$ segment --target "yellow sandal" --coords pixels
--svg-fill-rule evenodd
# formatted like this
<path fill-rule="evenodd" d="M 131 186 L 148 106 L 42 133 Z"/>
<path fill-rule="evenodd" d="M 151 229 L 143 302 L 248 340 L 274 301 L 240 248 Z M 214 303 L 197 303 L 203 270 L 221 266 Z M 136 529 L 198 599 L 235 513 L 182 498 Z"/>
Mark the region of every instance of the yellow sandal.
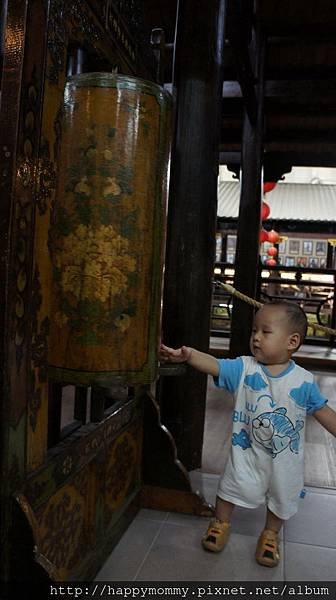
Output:
<path fill-rule="evenodd" d="M 230 523 L 221 521 L 217 519 L 213 519 L 210 523 L 206 532 L 202 540 L 202 544 L 204 549 L 214 552 L 220 552 L 225 546 L 228 540 L 229 535 L 230 531 Z"/>
<path fill-rule="evenodd" d="M 273 567 L 277 566 L 280 560 L 279 549 L 278 535 L 276 532 L 266 529 L 261 533 L 258 541 L 256 551 L 256 559 L 259 564 L 264 566 Z"/>

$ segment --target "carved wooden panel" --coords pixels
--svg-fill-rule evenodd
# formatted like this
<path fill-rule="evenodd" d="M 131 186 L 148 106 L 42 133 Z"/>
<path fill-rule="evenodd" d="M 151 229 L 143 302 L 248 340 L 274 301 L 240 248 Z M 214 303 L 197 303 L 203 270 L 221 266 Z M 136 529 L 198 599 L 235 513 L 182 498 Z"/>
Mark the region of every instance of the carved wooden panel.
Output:
<path fill-rule="evenodd" d="M 29 478 L 23 491 L 24 507 L 29 513 L 29 520 L 36 546 L 37 554 L 43 557 L 51 576 L 61 581 L 82 576 L 89 564 L 97 560 L 104 545 L 108 545 L 114 526 L 125 508 L 137 495 L 141 486 L 141 468 L 142 428 L 140 403 L 130 402 L 110 417 L 105 423 L 95 427 L 92 431 L 83 429 L 58 447 L 50 457 L 44 468 Z"/>
<path fill-rule="evenodd" d="M 1 310 L 1 406 L 2 424 L 1 433 L 2 461 L 1 496 L 3 500 L 0 525 L 2 542 L 1 579 L 11 578 L 11 528 L 17 525 L 14 515 L 13 498 L 15 494 L 34 534 L 38 551 L 35 558 L 51 576 L 68 577 L 73 572 L 84 578 L 93 574 L 115 537 L 114 528 L 136 494 L 139 483 L 137 467 L 133 463 L 125 484 L 113 500 L 113 459 L 109 464 L 109 494 L 106 504 L 97 502 L 98 494 L 106 485 L 105 465 L 108 447 L 118 455 L 117 436 L 123 435 L 123 446 L 129 448 L 128 454 L 139 461 L 142 427 L 142 421 L 134 401 L 109 419 L 98 426 L 84 427 L 65 444 L 58 444 L 56 449 L 47 451 L 48 390 L 47 349 L 50 330 L 50 295 L 52 267 L 48 250 L 50 217 L 55 201 L 61 139 L 61 110 L 67 71 L 68 50 L 73 46 L 83 48 L 94 65 L 110 70 L 115 68 L 122 73 L 152 79 L 139 54 L 137 44 L 123 24 L 121 43 L 111 32 L 111 18 L 113 23 L 113 4 L 107 12 L 108 2 L 90 2 L 75 0 L 9 0 L 5 14 L 5 41 L 0 113 L 0 122 L 3 135 L 0 155 L 1 193 L 0 221 L 1 227 L 0 245 L 2 260 L 0 264 L 1 286 L 0 290 Z M 62 545 L 64 526 L 72 551 Z M 20 569 L 19 563 L 14 561 L 14 569 Z M 53 528 L 60 532 L 58 541 Z"/>

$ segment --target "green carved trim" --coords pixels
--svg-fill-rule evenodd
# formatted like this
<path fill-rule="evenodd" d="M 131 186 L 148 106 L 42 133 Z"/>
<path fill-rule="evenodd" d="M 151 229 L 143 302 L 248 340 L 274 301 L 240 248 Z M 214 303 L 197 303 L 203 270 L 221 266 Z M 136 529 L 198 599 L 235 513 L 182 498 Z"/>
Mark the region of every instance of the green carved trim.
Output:
<path fill-rule="evenodd" d="M 156 209 L 153 215 L 153 230 L 154 232 L 152 250 L 153 258 L 153 266 L 151 284 L 152 305 L 157 318 L 152 317 L 149 321 L 148 342 L 148 364 L 156 364 L 155 376 L 158 377 L 158 370 L 157 353 L 158 341 L 157 336 L 160 329 L 162 287 L 162 275 L 161 266 L 164 262 L 162 257 L 165 248 L 166 228 L 166 212 L 168 188 L 166 164 L 167 156 L 169 156 L 170 150 L 171 136 L 166 133 L 170 133 L 172 124 L 171 119 L 171 95 L 167 92 L 169 98 L 169 102 L 164 102 L 160 111 L 160 126 L 159 143 L 157 157 L 157 168 L 156 187 L 155 194 L 156 198 L 161 198 L 161 204 L 156 203 Z"/>
<path fill-rule="evenodd" d="M 108 386 L 115 383 L 132 384 L 138 384 L 136 383 L 147 384 L 151 383 L 156 379 L 157 373 L 157 368 L 151 368 L 148 364 L 139 368 L 139 371 L 132 372 L 129 370 L 123 374 L 121 371 L 95 372 L 82 371 L 49 366 L 48 371 L 49 378 L 54 381 L 66 383 L 74 385 L 93 386 Z"/>

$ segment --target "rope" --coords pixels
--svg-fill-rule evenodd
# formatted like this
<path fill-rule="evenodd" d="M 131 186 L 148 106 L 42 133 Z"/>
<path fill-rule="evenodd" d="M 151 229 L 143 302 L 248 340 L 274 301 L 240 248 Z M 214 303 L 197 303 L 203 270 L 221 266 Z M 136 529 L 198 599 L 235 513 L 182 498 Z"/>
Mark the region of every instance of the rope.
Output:
<path fill-rule="evenodd" d="M 222 287 L 232 295 L 249 304 L 257 308 L 261 308 L 263 305 L 263 303 L 251 298 L 235 289 L 234 287 L 229 284 L 226 284 L 215 279 L 215 285 Z M 308 326 L 315 330 L 319 330 L 324 332 L 330 335 L 336 335 L 336 330 L 319 324 L 309 323 L 308 322 Z"/>

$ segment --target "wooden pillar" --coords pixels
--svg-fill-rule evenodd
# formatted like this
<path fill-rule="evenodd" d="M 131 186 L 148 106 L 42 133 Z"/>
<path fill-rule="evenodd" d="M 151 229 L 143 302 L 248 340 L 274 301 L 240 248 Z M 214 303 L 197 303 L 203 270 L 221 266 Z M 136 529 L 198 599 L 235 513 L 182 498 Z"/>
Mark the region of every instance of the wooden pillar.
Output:
<path fill-rule="evenodd" d="M 251 122 L 246 113 L 244 117 L 242 145 L 242 161 L 241 190 L 238 223 L 234 286 L 238 290 L 252 298 L 256 298 L 259 264 L 259 241 L 261 198 L 262 141 L 263 125 L 263 92 L 264 42 L 256 35 L 253 41 L 256 63 L 257 82 L 256 91 L 258 108 L 255 122 Z M 231 329 L 230 354 L 233 357 L 250 353 L 249 348 L 249 341 L 254 311 L 252 306 L 234 297 Z"/>
<path fill-rule="evenodd" d="M 222 71 L 224 32 L 225 0 L 179 0 L 174 72 L 174 95 L 176 100 L 175 135 L 172 151 L 171 171 L 163 314 L 163 342 L 176 348 L 183 344 L 207 351 L 209 346 L 210 313 L 215 244 L 219 139 L 219 123 L 222 93 Z M 202 448 L 206 389 L 207 383 L 206 376 L 190 369 L 183 377 L 165 377 L 160 386 L 162 417 L 175 439 L 178 449 L 178 457 L 189 470 L 200 465 Z"/>

